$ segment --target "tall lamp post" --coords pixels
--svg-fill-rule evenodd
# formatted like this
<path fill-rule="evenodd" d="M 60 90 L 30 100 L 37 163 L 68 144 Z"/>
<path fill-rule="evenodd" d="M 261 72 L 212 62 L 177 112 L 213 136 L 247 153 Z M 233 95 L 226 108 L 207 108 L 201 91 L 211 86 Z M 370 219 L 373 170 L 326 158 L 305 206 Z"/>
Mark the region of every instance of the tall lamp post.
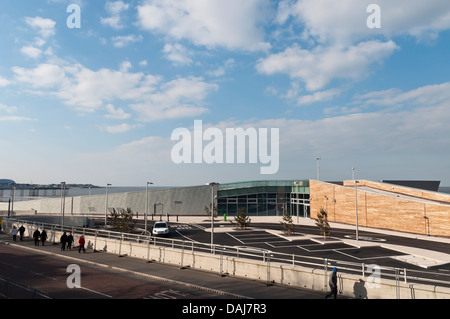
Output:
<path fill-rule="evenodd" d="M 355 181 L 355 207 L 356 223 L 356 238 L 357 242 L 359 240 L 358 227 L 358 214 L 357 197 L 357 184 L 360 182 L 356 180 Z"/>
<path fill-rule="evenodd" d="M 145 221 L 145 225 L 144 230 L 145 228 L 145 233 L 144 233 L 146 236 L 147 232 L 147 223 L 148 207 L 148 186 L 149 184 L 153 184 L 153 182 L 147 182 L 146 185 L 146 198 L 145 211 L 145 215 L 144 217 Z"/>
<path fill-rule="evenodd" d="M 213 236 L 214 238 L 214 187 L 220 184 L 213 182 L 209 183 L 209 184 L 211 187 L 211 211 L 210 209 L 211 217 L 211 249 L 213 249 L 213 245 L 214 241 Z"/>
<path fill-rule="evenodd" d="M 357 242 L 359 240 L 358 227 L 358 215 L 357 198 L 357 185 L 359 182 L 359 181 L 355 179 L 355 168 L 352 167 L 352 178 L 355 184 L 355 207 L 356 225 L 356 238 Z"/>
<path fill-rule="evenodd" d="M 318 182 L 320 180 L 319 171 L 319 161 L 322 159 L 318 157 L 317 156 L 316 161 L 317 177 Z"/>
<path fill-rule="evenodd" d="M 105 203 L 105 228 L 106 230 L 107 223 L 107 219 L 108 203 L 108 187 L 112 185 L 108 183 L 106 186 L 106 190 Z"/>
<path fill-rule="evenodd" d="M 64 227 L 64 223 L 65 207 L 65 188 L 66 184 L 65 182 L 61 182 L 61 203 L 62 221 L 62 227 Z"/>

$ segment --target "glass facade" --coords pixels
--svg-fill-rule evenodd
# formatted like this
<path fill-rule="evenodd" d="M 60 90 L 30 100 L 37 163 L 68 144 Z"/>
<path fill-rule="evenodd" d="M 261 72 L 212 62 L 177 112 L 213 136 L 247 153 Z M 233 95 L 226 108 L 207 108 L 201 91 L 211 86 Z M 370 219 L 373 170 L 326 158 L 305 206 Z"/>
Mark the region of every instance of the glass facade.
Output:
<path fill-rule="evenodd" d="M 248 216 L 282 216 L 286 210 L 290 215 L 309 218 L 309 180 L 283 180 L 281 181 L 257 181 L 236 183 L 220 184 L 218 190 L 218 212 L 219 216 L 226 214 L 228 216 L 235 216 L 239 209 L 244 209 Z"/>

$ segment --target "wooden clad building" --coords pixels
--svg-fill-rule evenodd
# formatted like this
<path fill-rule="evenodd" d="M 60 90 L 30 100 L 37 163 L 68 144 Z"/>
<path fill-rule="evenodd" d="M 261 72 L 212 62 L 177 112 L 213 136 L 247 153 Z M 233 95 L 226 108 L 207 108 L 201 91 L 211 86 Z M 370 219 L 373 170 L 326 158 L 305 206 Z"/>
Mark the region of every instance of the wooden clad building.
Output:
<path fill-rule="evenodd" d="M 310 180 L 310 198 L 311 218 L 316 218 L 321 207 L 326 208 L 330 222 L 337 222 L 355 225 L 357 211 L 358 226 L 378 228 L 435 236 L 450 237 L 450 194 L 434 192 L 393 184 L 363 180 L 351 180 L 340 183 L 332 183 Z"/>

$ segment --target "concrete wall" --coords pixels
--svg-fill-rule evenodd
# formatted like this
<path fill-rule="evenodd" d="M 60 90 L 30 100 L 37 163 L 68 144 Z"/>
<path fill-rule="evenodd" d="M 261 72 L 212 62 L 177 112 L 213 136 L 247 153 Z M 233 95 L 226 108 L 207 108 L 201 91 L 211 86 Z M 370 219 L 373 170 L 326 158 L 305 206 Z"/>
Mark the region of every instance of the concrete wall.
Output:
<path fill-rule="evenodd" d="M 202 186 L 185 187 L 157 190 L 149 190 L 148 195 L 148 214 L 156 213 L 158 215 L 162 213 L 173 215 L 205 215 L 205 206 L 210 207 L 211 199 L 211 186 L 206 185 Z M 64 202 L 65 206 L 64 211 L 66 216 L 84 214 L 97 214 L 105 216 L 106 194 L 104 195 L 94 195 L 88 196 L 66 197 Z M 60 198 L 54 199 L 46 199 L 16 202 L 14 204 L 14 211 L 20 214 L 55 214 L 61 215 L 62 208 L 62 202 Z M 108 208 L 130 208 L 134 213 L 138 213 L 144 215 L 145 211 L 146 195 L 146 191 L 124 193 L 108 194 Z M 0 203 L 0 211 L 7 212 L 8 208 L 8 203 Z M 156 202 L 161 204 L 155 206 Z"/>
<path fill-rule="evenodd" d="M 356 221 L 355 193 L 357 193 L 358 222 L 360 226 L 395 230 L 426 235 L 450 237 L 450 195 L 419 190 L 395 185 L 365 181 L 360 181 L 357 192 L 354 187 L 354 181 L 346 181 L 343 186 L 330 183 L 315 181 L 310 181 L 310 190 L 311 218 L 316 218 L 321 206 L 327 210 L 329 221 L 355 225 Z"/>

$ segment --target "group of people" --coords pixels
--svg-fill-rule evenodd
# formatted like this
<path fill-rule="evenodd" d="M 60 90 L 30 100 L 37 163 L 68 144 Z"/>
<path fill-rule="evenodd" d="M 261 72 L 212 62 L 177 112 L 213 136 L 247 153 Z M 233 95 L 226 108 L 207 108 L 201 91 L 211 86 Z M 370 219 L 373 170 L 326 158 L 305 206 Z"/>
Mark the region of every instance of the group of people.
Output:
<path fill-rule="evenodd" d="M 70 231 L 68 235 L 64 231 L 63 234 L 60 238 L 61 246 L 61 251 L 65 251 L 67 249 L 71 249 L 74 241 L 74 237 Z M 39 229 L 36 229 L 33 234 L 33 238 L 35 243 L 35 246 L 39 246 L 40 241 L 44 247 L 45 241 L 49 238 L 45 230 L 39 231 Z M 18 233 L 20 237 L 20 241 L 23 241 L 25 231 L 25 227 L 23 225 L 18 228 L 14 225 L 11 232 L 12 233 L 13 241 L 16 242 L 17 240 Z M 85 241 L 84 236 L 80 236 L 78 243 L 78 252 L 81 253 L 81 249 L 85 254 Z"/>
<path fill-rule="evenodd" d="M 42 242 L 42 245 L 44 245 L 46 240 L 47 240 L 48 236 L 45 230 L 46 229 L 42 229 L 42 232 L 37 229 L 36 229 L 33 234 L 33 238 L 36 246 L 39 246 L 39 242 Z M 14 225 L 12 229 L 12 233 L 13 241 L 16 242 L 17 238 L 18 233 L 19 235 L 20 241 L 23 241 L 23 239 L 25 231 L 25 227 L 22 225 L 18 228 Z"/>
<path fill-rule="evenodd" d="M 66 247 L 67 249 L 71 249 L 72 248 L 72 244 L 74 241 L 73 235 L 70 231 L 68 235 L 64 231 L 61 237 L 60 236 L 61 247 L 61 251 L 65 251 Z M 78 241 L 78 252 L 80 253 L 82 249 L 83 253 L 85 253 L 85 241 L 84 236 L 80 236 L 79 240 Z"/>

